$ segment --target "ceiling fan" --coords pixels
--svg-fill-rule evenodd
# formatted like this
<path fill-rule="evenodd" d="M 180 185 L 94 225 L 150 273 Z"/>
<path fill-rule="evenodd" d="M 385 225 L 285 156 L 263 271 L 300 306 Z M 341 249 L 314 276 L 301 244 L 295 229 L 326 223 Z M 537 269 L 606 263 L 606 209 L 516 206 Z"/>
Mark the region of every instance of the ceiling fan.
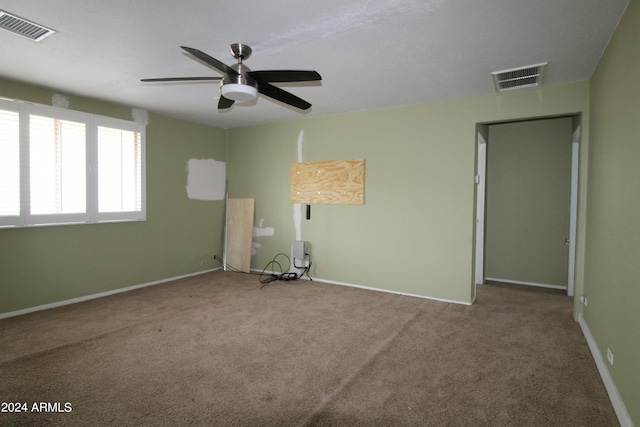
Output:
<path fill-rule="evenodd" d="M 310 103 L 270 83 L 320 81 L 321 77 L 316 71 L 308 70 L 272 70 L 252 71 L 242 62 L 250 57 L 252 50 L 249 46 L 239 43 L 229 45 L 231 53 L 238 63 L 230 66 L 197 49 L 181 46 L 184 50 L 222 73 L 224 77 L 177 77 L 141 79 L 142 82 L 168 82 L 191 81 L 221 81 L 221 94 L 218 105 L 218 109 L 228 109 L 237 101 L 242 102 L 253 100 L 259 93 L 305 111 L 311 107 Z"/>

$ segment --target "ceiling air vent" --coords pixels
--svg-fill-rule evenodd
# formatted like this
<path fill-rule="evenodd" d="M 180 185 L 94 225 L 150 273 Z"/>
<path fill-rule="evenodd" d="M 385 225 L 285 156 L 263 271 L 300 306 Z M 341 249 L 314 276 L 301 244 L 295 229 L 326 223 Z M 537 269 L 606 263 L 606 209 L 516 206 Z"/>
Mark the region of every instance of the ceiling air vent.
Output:
<path fill-rule="evenodd" d="M 500 92 L 517 89 L 540 86 L 542 83 L 547 63 L 543 63 L 522 67 L 506 70 L 498 71 L 491 73 L 493 77 L 496 91 Z"/>
<path fill-rule="evenodd" d="M 39 42 L 51 35 L 55 33 L 55 31 L 40 25 L 0 10 L 0 28 L 22 36 L 34 41 Z"/>

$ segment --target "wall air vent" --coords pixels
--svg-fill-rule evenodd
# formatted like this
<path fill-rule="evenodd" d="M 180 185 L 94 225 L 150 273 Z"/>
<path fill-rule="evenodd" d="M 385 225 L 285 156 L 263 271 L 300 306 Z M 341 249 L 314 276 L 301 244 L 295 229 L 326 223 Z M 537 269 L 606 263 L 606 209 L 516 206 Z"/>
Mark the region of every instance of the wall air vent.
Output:
<path fill-rule="evenodd" d="M 51 35 L 55 33 L 55 31 L 40 25 L 0 10 L 0 28 L 22 36 L 34 41 L 39 42 Z"/>
<path fill-rule="evenodd" d="M 493 77 L 495 86 L 497 92 L 501 92 L 511 90 L 539 86 L 542 84 L 547 63 L 539 63 L 541 64 L 530 65 L 528 66 L 493 72 L 491 73 Z"/>

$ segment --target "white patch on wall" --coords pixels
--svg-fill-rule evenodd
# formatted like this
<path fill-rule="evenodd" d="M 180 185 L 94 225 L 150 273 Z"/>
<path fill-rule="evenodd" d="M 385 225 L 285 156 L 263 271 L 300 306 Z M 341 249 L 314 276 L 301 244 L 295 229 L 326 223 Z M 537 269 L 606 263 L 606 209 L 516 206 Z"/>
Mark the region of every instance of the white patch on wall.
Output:
<path fill-rule="evenodd" d="M 298 241 L 302 240 L 301 233 L 302 212 L 302 208 L 300 203 L 294 203 L 293 206 L 293 215 L 295 231 L 296 239 Z M 303 147 L 304 133 L 304 129 L 301 129 L 298 136 L 297 145 L 297 161 L 302 163 L 303 159 Z"/>
<path fill-rule="evenodd" d="M 303 159 L 303 149 L 304 133 L 304 129 L 301 129 L 298 136 L 297 145 L 297 161 L 302 163 Z"/>
<path fill-rule="evenodd" d="M 257 249 L 261 247 L 262 246 L 261 244 L 256 242 L 252 242 L 251 255 L 253 256 L 257 254 Z"/>
<path fill-rule="evenodd" d="M 257 227 L 254 226 L 253 231 L 253 237 L 273 236 L 275 231 L 273 227 L 263 227 L 264 221 L 262 217 L 259 222 L 259 226 Z"/>
<path fill-rule="evenodd" d="M 253 231 L 253 237 L 261 237 L 265 236 L 270 237 L 274 235 L 275 231 L 273 227 L 264 227 L 264 223 L 265 219 L 261 218 L 258 227 L 254 226 Z M 262 245 L 254 241 L 252 243 L 252 256 L 256 255 L 257 251 Z"/>
<path fill-rule="evenodd" d="M 226 178 L 226 163 L 212 159 L 189 159 L 187 166 L 187 184 L 186 188 L 189 199 L 205 200 L 209 201 L 216 200 L 224 200 L 225 196 Z"/>
<path fill-rule="evenodd" d="M 301 228 L 302 212 L 302 208 L 300 203 L 295 203 L 293 206 L 294 223 L 295 229 L 296 240 L 302 240 L 301 235 Z"/>
<path fill-rule="evenodd" d="M 148 111 L 142 109 L 132 108 L 132 117 L 134 122 L 145 125 L 148 125 L 149 121 Z"/>
<path fill-rule="evenodd" d="M 55 94 L 52 96 L 51 103 L 52 101 L 52 106 L 65 109 L 69 108 L 70 103 L 67 97 L 64 96 L 60 94 Z"/>

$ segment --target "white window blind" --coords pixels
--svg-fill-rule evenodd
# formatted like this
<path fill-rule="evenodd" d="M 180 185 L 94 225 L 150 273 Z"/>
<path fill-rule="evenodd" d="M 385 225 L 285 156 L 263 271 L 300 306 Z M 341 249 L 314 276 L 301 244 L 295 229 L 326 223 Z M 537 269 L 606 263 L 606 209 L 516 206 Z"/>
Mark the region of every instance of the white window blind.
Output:
<path fill-rule="evenodd" d="M 20 213 L 20 148 L 19 125 L 19 113 L 12 111 L 0 110 L 0 216 L 18 216 Z"/>
<path fill-rule="evenodd" d="M 12 227 L 117 221 L 137 221 L 146 219 L 145 146 L 145 126 L 137 123 L 36 104 L 0 99 L 0 227 Z"/>
<path fill-rule="evenodd" d="M 30 180 L 30 210 L 32 215 L 47 214 L 76 213 L 85 213 L 87 209 L 86 198 L 86 129 L 85 124 L 46 117 L 31 115 L 29 122 L 29 158 Z"/>
<path fill-rule="evenodd" d="M 139 133 L 125 130 L 98 126 L 98 192 L 99 196 L 98 207 L 98 212 L 123 212 L 140 210 L 142 201 L 141 195 L 141 142 Z"/>

